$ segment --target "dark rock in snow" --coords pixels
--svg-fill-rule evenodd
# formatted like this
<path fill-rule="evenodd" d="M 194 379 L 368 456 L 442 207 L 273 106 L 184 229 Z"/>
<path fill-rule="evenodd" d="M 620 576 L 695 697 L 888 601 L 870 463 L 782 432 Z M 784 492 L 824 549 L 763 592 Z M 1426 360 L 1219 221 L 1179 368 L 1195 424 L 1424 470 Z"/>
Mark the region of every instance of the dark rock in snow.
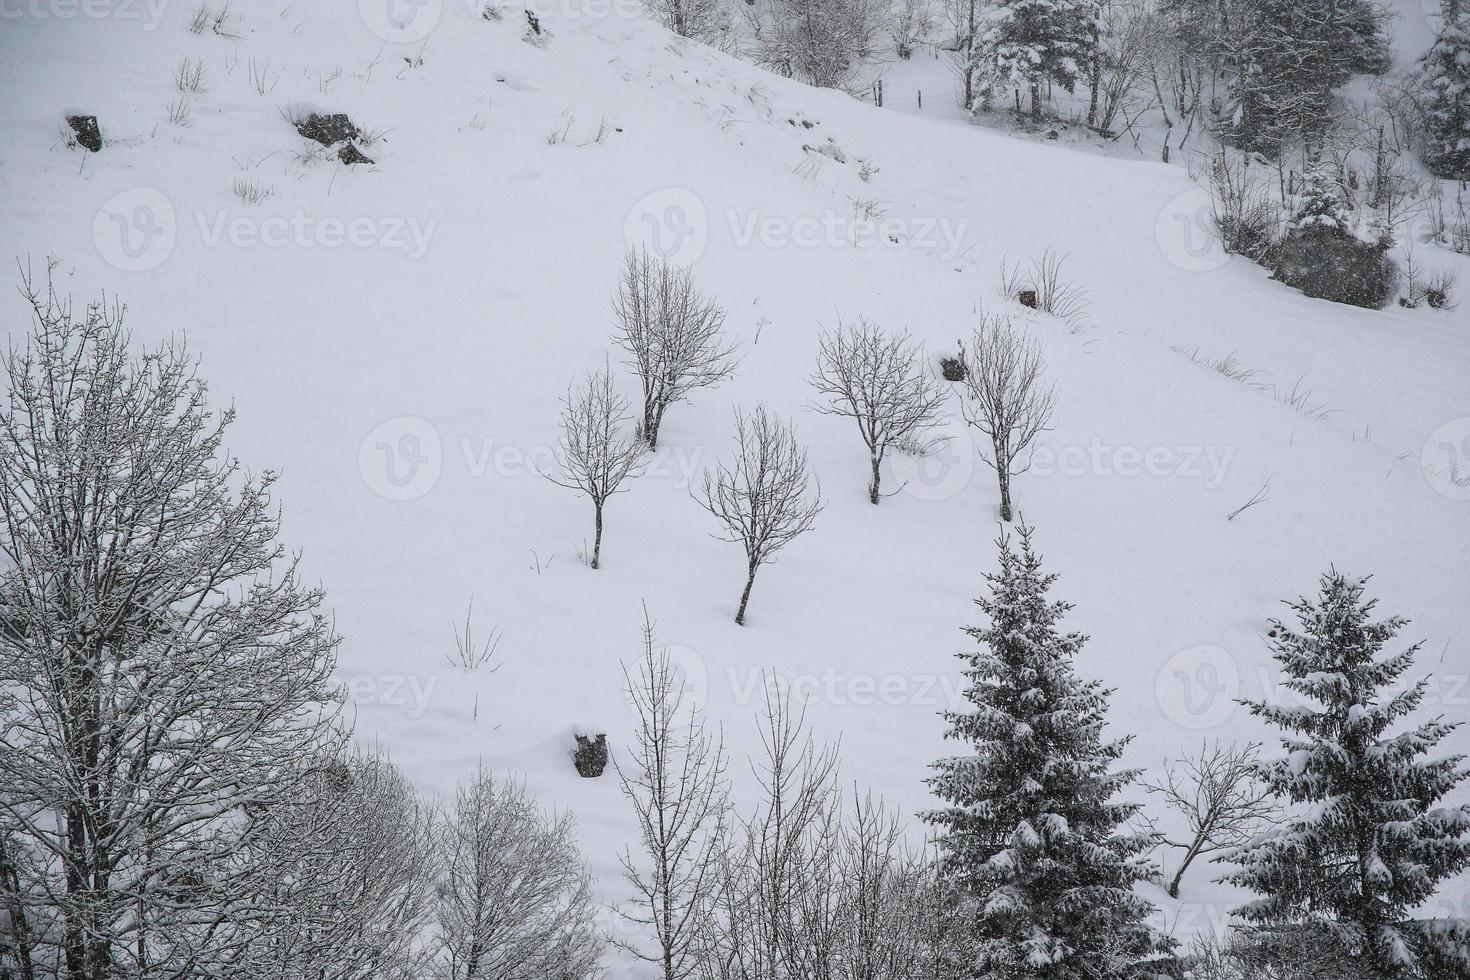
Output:
<path fill-rule="evenodd" d="M 353 143 L 347 142 L 338 152 L 338 160 L 344 164 L 351 165 L 360 163 L 373 164 L 375 161 L 364 154 Z"/>
<path fill-rule="evenodd" d="M 300 135 L 326 146 L 361 138 L 361 132 L 351 121 L 347 115 L 342 113 L 324 114 L 312 113 L 303 120 L 297 123 L 295 127 Z"/>
<path fill-rule="evenodd" d="M 66 117 L 66 121 L 76 135 L 76 142 L 92 152 L 99 152 L 102 146 L 102 140 L 98 123 L 96 116 L 86 115 L 72 115 Z"/>
<path fill-rule="evenodd" d="M 1020 291 L 1018 298 L 1021 305 L 1033 309 L 1038 308 L 1038 300 L 1037 293 L 1033 288 Z"/>
<path fill-rule="evenodd" d="M 577 748 L 574 758 L 574 764 L 579 775 L 585 778 L 594 778 L 602 775 L 608 760 L 607 735 L 598 733 L 594 739 L 581 735 L 576 735 Z"/>

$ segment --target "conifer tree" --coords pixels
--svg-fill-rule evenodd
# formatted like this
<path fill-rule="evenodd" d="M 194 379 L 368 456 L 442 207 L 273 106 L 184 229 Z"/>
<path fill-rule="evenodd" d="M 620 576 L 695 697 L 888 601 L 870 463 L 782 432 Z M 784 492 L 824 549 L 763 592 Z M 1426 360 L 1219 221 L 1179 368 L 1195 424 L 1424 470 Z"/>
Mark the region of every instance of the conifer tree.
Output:
<path fill-rule="evenodd" d="M 1320 165 L 1308 171 L 1305 177 L 1304 187 L 1290 220 L 1290 229 L 1294 231 L 1324 233 L 1340 232 L 1350 234 L 1351 221 L 1345 210 L 1335 182 L 1327 169 Z"/>
<path fill-rule="evenodd" d="M 1083 75 L 1083 67 L 1089 60 L 1097 36 L 1098 0 L 994 0 L 980 22 L 978 50 L 984 55 L 976 61 L 981 79 L 978 87 L 985 93 L 987 102 L 1005 88 L 1014 89 L 1018 113 L 1021 107 L 1021 92 L 1029 93 L 1031 117 L 1040 118 L 1043 88 L 1054 83 L 1071 92 Z"/>
<path fill-rule="evenodd" d="M 948 737 L 970 744 L 973 753 L 938 761 L 930 785 L 947 806 L 925 815 L 939 830 L 943 870 L 959 890 L 977 953 L 968 973 L 1007 980 L 1067 980 L 1098 977 L 1125 978 L 1147 974 L 1147 963 L 1167 956 L 1167 946 L 1144 923 L 1154 907 L 1133 888 L 1154 872 L 1145 855 L 1156 842 L 1152 835 L 1130 833 L 1124 826 L 1138 807 L 1112 799 L 1138 773 L 1112 769 L 1127 741 L 1105 741 L 1102 731 L 1110 693 L 1097 682 L 1078 678 L 1071 663 L 1087 638 L 1060 631 L 1058 622 L 1071 606 L 1046 597 L 1056 575 L 1043 573 L 1027 525 L 1020 525 L 1020 553 L 1001 537 L 999 571 L 987 576 L 990 595 L 976 600 L 991 625 L 966 629 L 980 646 L 963 654 L 971 710 L 947 713 Z"/>
<path fill-rule="evenodd" d="M 1236 74 L 1231 88 L 1236 111 L 1228 134 L 1242 147 L 1275 156 L 1297 141 L 1317 146 L 1330 121 L 1335 90 L 1356 73 L 1382 73 L 1388 66 L 1387 44 L 1378 15 L 1367 0 L 1260 0 L 1251 6 L 1251 18 L 1245 30 L 1230 42 Z"/>
<path fill-rule="evenodd" d="M 1297 629 L 1273 620 L 1268 636 L 1285 676 L 1283 687 L 1300 700 L 1284 704 L 1246 702 L 1252 713 L 1284 730 L 1285 758 L 1261 765 L 1260 775 L 1270 790 L 1297 807 L 1283 823 L 1222 858 L 1242 866 L 1224 879 L 1258 892 L 1261 897 L 1237 910 L 1266 939 L 1286 933 L 1317 948 L 1340 951 L 1384 978 L 1470 977 L 1470 922 L 1413 918 L 1412 910 L 1432 896 L 1440 882 L 1470 866 L 1470 805 L 1444 806 L 1439 801 L 1470 775 L 1460 757 L 1424 758 L 1456 725 L 1436 719 L 1393 732 L 1425 699 L 1426 680 L 1395 690 L 1395 683 L 1411 666 L 1418 644 L 1394 654 L 1384 650 L 1407 623 L 1403 618 L 1369 619 L 1377 600 L 1364 600 L 1365 582 L 1330 571 L 1322 578 L 1320 598 L 1293 602 Z"/>
<path fill-rule="evenodd" d="M 1424 163 L 1436 176 L 1460 180 L 1470 179 L 1470 30 L 1457 0 L 1444 0 L 1444 25 L 1435 43 L 1421 60 L 1419 68 L 1420 105 L 1424 115 L 1426 131 L 1423 152 Z"/>

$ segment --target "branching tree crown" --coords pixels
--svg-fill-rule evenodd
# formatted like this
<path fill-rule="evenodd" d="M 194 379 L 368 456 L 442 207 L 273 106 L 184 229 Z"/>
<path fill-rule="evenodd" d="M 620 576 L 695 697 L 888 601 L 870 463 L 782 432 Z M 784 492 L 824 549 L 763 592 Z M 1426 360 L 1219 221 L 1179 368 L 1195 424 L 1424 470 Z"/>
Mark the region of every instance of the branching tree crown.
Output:
<path fill-rule="evenodd" d="M 656 449 L 661 423 L 668 408 L 698 389 L 714 386 L 732 376 L 738 364 L 735 347 L 724 340 L 721 330 L 726 316 L 718 304 L 699 290 L 689 269 L 679 268 L 644 249 L 628 253 L 613 303 L 618 326 L 612 341 L 629 356 L 628 364 L 640 380 L 644 402 L 639 433 L 650 449 Z"/>
<path fill-rule="evenodd" d="M 924 443 L 927 432 L 940 421 L 946 395 L 925 362 L 922 349 L 904 330 L 891 335 L 864 317 L 853 323 L 838 322 L 836 330 L 820 335 L 817 371 L 812 378 L 813 388 L 826 400 L 816 406 L 818 412 L 853 419 L 870 454 L 869 501 L 876 505 L 880 500 L 881 466 L 887 452 L 896 446 Z"/>
<path fill-rule="evenodd" d="M 1046 382 L 1044 358 L 1036 342 L 1016 331 L 1007 317 L 986 315 L 964 354 L 967 369 L 962 410 L 967 423 L 981 431 L 990 441 L 991 454 L 981 456 L 997 473 L 1000 492 L 1000 517 L 1008 523 L 1012 518 L 1010 477 L 1025 471 L 1030 465 L 1030 448 L 1038 436 L 1048 428 L 1055 401 L 1055 386 Z"/>
<path fill-rule="evenodd" d="M 274 476 L 244 477 L 221 449 L 229 412 L 216 420 L 206 407 L 206 388 L 183 349 L 169 345 L 138 357 L 131 352 L 120 308 L 94 304 L 81 313 L 26 275 L 22 289 L 36 320 L 30 339 L 2 359 L 7 398 L 0 412 L 0 803 L 0 896 L 17 938 L 9 957 L 45 976 L 98 980 L 119 976 L 215 976 L 243 952 L 242 881 L 226 872 L 258 814 L 299 796 L 305 774 L 301 759 L 334 754 L 343 737 L 335 721 L 341 693 L 330 680 L 338 640 L 321 609 L 323 593 L 303 586 L 277 540 L 278 522 L 269 492 Z"/>
<path fill-rule="evenodd" d="M 809 468 L 806 451 L 796 440 L 795 429 L 760 405 L 748 416 L 736 410 L 736 454 L 731 464 L 719 463 L 713 471 L 706 471 L 697 501 L 719 521 L 723 528 L 715 537 L 743 546 L 747 563 L 747 577 L 734 621 L 742 625 L 756 574 L 760 567 L 774 561 L 777 553 L 811 528 L 823 506 L 819 485 Z"/>

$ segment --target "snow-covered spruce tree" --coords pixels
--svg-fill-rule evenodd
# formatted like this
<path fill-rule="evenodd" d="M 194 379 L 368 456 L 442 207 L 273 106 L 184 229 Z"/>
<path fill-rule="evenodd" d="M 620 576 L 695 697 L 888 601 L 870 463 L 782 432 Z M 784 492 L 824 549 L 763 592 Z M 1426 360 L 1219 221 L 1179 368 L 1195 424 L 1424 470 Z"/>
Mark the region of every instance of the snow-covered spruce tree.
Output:
<path fill-rule="evenodd" d="M 1369 308 L 1381 308 L 1392 297 L 1399 276 L 1383 242 L 1363 242 L 1352 231 L 1351 220 L 1341 203 L 1334 175 L 1320 165 L 1307 173 L 1305 186 L 1290 219 L 1285 236 L 1267 249 L 1265 258 L 1276 279 L 1302 291 L 1306 296 Z"/>
<path fill-rule="evenodd" d="M 1470 978 L 1470 921 L 1415 919 L 1412 911 L 1432 896 L 1441 882 L 1470 866 L 1470 805 L 1436 805 L 1469 775 L 1461 757 L 1426 758 L 1431 749 L 1458 726 L 1436 719 L 1393 732 L 1424 700 L 1426 680 L 1395 691 L 1395 683 L 1411 668 L 1418 644 L 1396 653 L 1384 651 L 1407 623 L 1400 616 L 1377 621 L 1370 618 L 1377 601 L 1364 598 L 1366 582 L 1331 571 L 1322 577 L 1320 597 L 1292 602 L 1298 628 L 1273 620 L 1268 637 L 1285 677 L 1281 685 L 1301 699 L 1297 704 L 1246 702 L 1251 712 L 1283 730 L 1285 757 L 1261 767 L 1260 776 L 1274 793 L 1299 807 L 1285 822 L 1221 858 L 1242 866 L 1224 879 L 1262 894 L 1236 912 L 1267 934 L 1280 931 L 1317 938 L 1322 946 L 1341 948 L 1384 978 Z"/>
<path fill-rule="evenodd" d="M 1247 9 L 1248 25 L 1230 41 L 1229 59 L 1234 69 L 1231 90 L 1234 113 L 1225 133 L 1236 145 L 1275 157 L 1298 141 L 1317 146 L 1331 121 L 1335 90 L 1356 73 L 1380 73 L 1388 67 L 1387 43 L 1379 14 L 1368 0 L 1260 0 Z"/>
<path fill-rule="evenodd" d="M 27 277 L 21 289 L 35 316 L 34 330 L 3 357 L 4 402 L 0 406 L 0 825 L 0 906 L 9 925 L 0 944 L 0 975 L 72 980 L 229 977 L 255 934 L 241 923 L 272 912 L 254 901 L 250 876 L 235 873 L 235 862 L 263 815 L 308 793 L 306 760 L 335 754 L 344 735 L 334 721 L 340 694 L 330 680 L 338 641 L 321 609 L 322 591 L 303 586 L 279 543 L 271 473 L 247 479 L 221 447 L 230 412 L 213 418 L 191 358 L 176 345 L 135 354 L 115 308 L 96 304 L 81 311 Z"/>
<path fill-rule="evenodd" d="M 1418 74 L 1420 108 L 1424 115 L 1425 133 L 1422 155 L 1426 165 L 1436 176 L 1458 180 L 1470 180 L 1470 25 L 1470 11 L 1462 10 L 1459 0 L 1444 0 L 1444 25 L 1435 43 L 1420 61 Z"/>
<path fill-rule="evenodd" d="M 948 737 L 972 745 L 973 753 L 938 761 L 930 785 L 947 806 L 925 815 L 938 829 L 943 870 L 958 887 L 977 949 L 969 975 L 1010 980 L 1072 980 L 1150 976 L 1150 965 L 1168 957 L 1168 945 L 1145 924 L 1154 907 L 1133 888 L 1156 872 L 1145 856 L 1157 839 L 1124 827 L 1139 807 L 1113 798 L 1137 776 L 1136 771 L 1112 769 L 1128 740 L 1108 741 L 1102 737 L 1110 691 L 1075 674 L 1072 661 L 1087 638 L 1059 631 L 1059 620 L 1071 607 L 1046 595 L 1057 576 L 1045 573 L 1032 545 L 1032 530 L 1022 523 L 1019 554 L 1005 535 L 999 539 L 999 571 L 987 575 L 990 595 L 976 600 L 991 625 L 966 629 L 980 647 L 963 653 L 971 710 L 947 712 Z"/>
<path fill-rule="evenodd" d="M 981 76 L 973 86 L 984 102 L 991 102 L 1005 89 L 1013 90 L 1016 113 L 1021 114 L 1023 92 L 1029 95 L 1029 112 L 1034 119 L 1041 116 L 1045 89 L 1055 84 L 1070 92 L 1085 75 L 1084 66 L 1090 61 L 1097 37 L 1099 12 L 1097 0 L 995 0 L 984 9 L 979 25 L 977 70 Z"/>

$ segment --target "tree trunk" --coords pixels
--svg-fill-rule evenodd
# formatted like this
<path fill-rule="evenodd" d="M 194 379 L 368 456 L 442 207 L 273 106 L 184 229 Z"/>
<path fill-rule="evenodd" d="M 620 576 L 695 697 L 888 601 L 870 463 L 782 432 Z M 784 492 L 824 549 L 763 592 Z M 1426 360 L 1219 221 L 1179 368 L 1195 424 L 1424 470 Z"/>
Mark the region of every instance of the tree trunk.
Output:
<path fill-rule="evenodd" d="M 656 450 L 661 421 L 665 406 L 655 401 L 645 404 L 642 436 L 650 451 Z"/>
<path fill-rule="evenodd" d="M 1000 515 L 1003 522 L 1009 523 L 1012 519 L 1012 511 L 1008 467 L 1001 465 L 997 469 L 1001 498 Z"/>
<path fill-rule="evenodd" d="M 596 571 L 599 567 L 601 538 L 603 533 L 603 506 L 599 502 L 595 507 L 595 530 L 594 545 L 590 562 L 591 568 Z"/>
<path fill-rule="evenodd" d="M 0 836 L 0 891 L 5 897 L 4 905 L 11 922 L 18 973 L 17 980 L 36 980 L 31 953 L 32 944 L 26 907 L 22 899 L 19 871 L 10 859 L 6 840 Z"/>
<path fill-rule="evenodd" d="M 880 502 L 880 495 L 879 491 L 881 476 L 880 472 L 881 458 L 880 454 L 874 453 L 871 457 L 871 477 L 869 487 L 870 503 L 876 505 Z"/>
<path fill-rule="evenodd" d="M 1198 855 L 1203 842 L 1197 837 L 1188 849 L 1176 872 L 1167 886 L 1167 894 L 1172 898 L 1178 898 L 1182 878 L 1192 862 Z"/>
<path fill-rule="evenodd" d="M 748 572 L 748 577 L 743 590 L 735 619 L 737 625 L 744 625 L 744 618 L 758 565 L 751 562 Z"/>

